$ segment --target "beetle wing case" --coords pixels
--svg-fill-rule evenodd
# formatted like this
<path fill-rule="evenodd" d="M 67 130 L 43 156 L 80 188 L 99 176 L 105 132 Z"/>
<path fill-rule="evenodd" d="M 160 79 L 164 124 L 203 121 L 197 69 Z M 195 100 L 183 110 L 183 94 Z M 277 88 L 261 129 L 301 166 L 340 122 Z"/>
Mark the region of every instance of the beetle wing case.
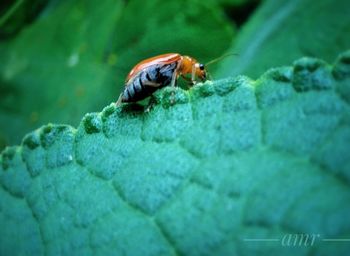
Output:
<path fill-rule="evenodd" d="M 182 58 L 183 57 L 179 54 L 175 53 L 167 53 L 169 54 L 164 54 L 149 58 L 140 62 L 136 65 L 134 67 L 129 73 L 126 79 L 126 83 L 134 76 L 139 72 L 149 67 L 154 65 L 167 64 L 180 61 Z"/>

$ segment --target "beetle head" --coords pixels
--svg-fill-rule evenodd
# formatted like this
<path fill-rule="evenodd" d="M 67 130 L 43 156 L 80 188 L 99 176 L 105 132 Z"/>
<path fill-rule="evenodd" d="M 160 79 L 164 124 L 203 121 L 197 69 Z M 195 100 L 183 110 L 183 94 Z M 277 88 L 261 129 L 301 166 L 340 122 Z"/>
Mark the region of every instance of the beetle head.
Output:
<path fill-rule="evenodd" d="M 205 81 L 207 78 L 207 72 L 204 64 L 196 62 L 194 65 L 195 69 L 195 73 L 196 77 L 198 77 L 201 81 Z"/>
<path fill-rule="evenodd" d="M 202 81 L 205 81 L 207 78 L 207 72 L 205 67 L 204 64 L 199 63 L 197 60 L 191 57 L 187 56 L 183 56 L 183 58 L 181 64 L 180 71 L 182 75 L 190 74 L 191 76 L 192 82 L 195 82 L 196 79 L 198 79 Z"/>

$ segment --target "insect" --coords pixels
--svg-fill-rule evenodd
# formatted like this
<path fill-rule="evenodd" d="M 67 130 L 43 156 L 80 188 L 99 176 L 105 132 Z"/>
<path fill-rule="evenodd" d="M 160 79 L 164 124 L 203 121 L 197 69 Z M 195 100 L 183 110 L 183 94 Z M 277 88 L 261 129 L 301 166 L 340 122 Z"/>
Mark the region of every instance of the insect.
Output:
<path fill-rule="evenodd" d="M 119 105 L 124 102 L 136 102 L 144 99 L 149 96 L 158 89 L 167 86 L 174 87 L 180 75 L 182 77 L 191 85 L 193 85 L 197 82 L 196 79 L 197 78 L 204 82 L 207 78 L 207 72 L 204 65 L 200 63 L 195 59 L 191 57 L 181 55 L 177 53 L 167 53 L 143 60 L 134 67 L 129 73 L 125 81 L 125 87 L 116 104 Z M 187 77 L 188 74 L 192 74 L 190 78 Z"/>

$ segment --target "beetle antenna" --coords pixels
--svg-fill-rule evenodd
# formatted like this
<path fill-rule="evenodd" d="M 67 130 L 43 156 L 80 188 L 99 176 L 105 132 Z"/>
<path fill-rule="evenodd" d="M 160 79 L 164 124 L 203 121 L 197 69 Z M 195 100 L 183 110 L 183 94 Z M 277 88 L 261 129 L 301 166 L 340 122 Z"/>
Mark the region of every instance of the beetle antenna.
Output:
<path fill-rule="evenodd" d="M 208 62 L 204 65 L 207 66 L 219 61 L 223 59 L 224 58 L 228 57 L 229 56 L 238 56 L 238 54 L 234 53 L 227 53 L 229 54 L 225 54 Z"/>

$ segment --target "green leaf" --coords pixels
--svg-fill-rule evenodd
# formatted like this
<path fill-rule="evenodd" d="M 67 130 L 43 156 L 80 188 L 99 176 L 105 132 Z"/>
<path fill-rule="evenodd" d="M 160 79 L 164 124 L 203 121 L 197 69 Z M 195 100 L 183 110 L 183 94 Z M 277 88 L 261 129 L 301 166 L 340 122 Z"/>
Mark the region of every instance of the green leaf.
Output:
<path fill-rule="evenodd" d="M 229 52 L 238 53 L 237 57 L 229 58 L 221 62 L 214 77 L 223 77 L 231 75 L 244 74 L 255 78 L 259 76 L 266 70 L 272 67 L 277 67 L 283 65 L 287 65 L 296 59 L 305 56 L 316 57 L 331 61 L 336 57 L 338 53 L 347 50 L 350 44 L 350 15 L 344 10 L 348 10 L 350 6 L 347 0 L 334 1 L 330 0 L 321 0 L 316 2 L 312 0 L 290 0 L 286 1 L 272 0 L 267 0 L 262 3 L 257 10 L 239 32 L 238 37 L 233 40 L 231 48 L 226 51 Z"/>
<path fill-rule="evenodd" d="M 77 129 L 64 125 L 47 125 L 27 135 L 20 146 L 8 147 L 0 156 L 0 225 L 2 229 L 0 251 L 2 255 L 55 255 L 59 254 L 82 255 L 264 255 L 345 255 L 350 249 L 349 242 L 328 242 L 323 239 L 350 238 L 350 149 L 350 50 L 340 56 L 333 66 L 314 58 L 302 58 L 289 67 L 271 69 L 255 81 L 243 76 L 199 84 L 188 91 L 176 88 L 175 105 L 170 104 L 173 99 L 171 88 L 165 88 L 154 95 L 155 106 L 149 113 L 131 104 L 116 108 L 113 103 L 100 113 L 90 113 L 85 116 Z M 286 244 L 286 235 L 315 235 L 315 242 L 306 246 L 293 246 Z M 271 242 L 249 242 L 249 239 L 276 239 Z"/>
<path fill-rule="evenodd" d="M 82 114 L 100 109 L 108 102 L 116 101 L 123 86 L 126 75 L 135 64 L 144 58 L 166 52 L 178 52 L 195 56 L 204 61 L 219 56 L 229 45 L 235 31 L 217 5 L 195 0 L 187 1 L 131 1 L 126 4 L 122 1 L 108 0 L 98 4 L 94 1 L 78 0 L 80 1 L 61 1 L 51 4 L 35 22 L 25 28 L 14 39 L 0 42 L 0 123 L 5 125 L 0 127 L 0 145 L 19 143 L 24 134 L 43 124 L 50 122 L 66 123 L 77 125 Z M 169 21 L 169 13 L 174 18 Z M 211 47 L 211 52 L 206 50 Z M 202 13 L 207 15 L 203 18 Z"/>

